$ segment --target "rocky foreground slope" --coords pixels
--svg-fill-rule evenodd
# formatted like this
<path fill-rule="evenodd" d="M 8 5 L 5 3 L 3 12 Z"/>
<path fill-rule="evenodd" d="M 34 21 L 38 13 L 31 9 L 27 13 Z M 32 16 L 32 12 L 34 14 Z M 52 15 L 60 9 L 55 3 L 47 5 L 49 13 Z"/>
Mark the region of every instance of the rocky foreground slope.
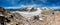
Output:
<path fill-rule="evenodd" d="M 7 11 L 3 8 L 0 7 L 0 24 L 3 25 L 60 25 L 59 22 L 60 18 L 59 20 L 60 16 L 59 18 L 60 14 L 59 15 L 60 12 L 58 12 L 60 11 L 56 12 L 50 9 L 38 9 L 33 11 L 33 9 L 29 10 L 31 9 L 27 10 L 29 11 L 21 11 L 23 12 L 19 11 Z M 32 10 L 32 12 L 30 11 Z"/>

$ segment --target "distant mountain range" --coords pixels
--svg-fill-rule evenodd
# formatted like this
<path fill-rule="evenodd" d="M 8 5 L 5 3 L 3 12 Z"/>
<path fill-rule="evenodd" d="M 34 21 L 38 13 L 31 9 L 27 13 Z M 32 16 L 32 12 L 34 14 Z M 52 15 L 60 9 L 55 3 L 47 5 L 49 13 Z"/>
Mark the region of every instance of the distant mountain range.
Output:
<path fill-rule="evenodd" d="M 60 11 L 60 9 L 54 9 L 54 11 Z"/>
<path fill-rule="evenodd" d="M 28 10 L 22 9 L 5 9 L 8 11 L 26 11 Z"/>
<path fill-rule="evenodd" d="M 8 11 L 28 11 L 28 8 L 19 8 L 17 9 L 5 9 Z"/>
<path fill-rule="evenodd" d="M 17 9 L 5 9 L 8 11 L 29 11 L 27 9 L 29 8 L 19 8 Z M 60 9 L 52 9 L 55 11 L 60 11 Z"/>

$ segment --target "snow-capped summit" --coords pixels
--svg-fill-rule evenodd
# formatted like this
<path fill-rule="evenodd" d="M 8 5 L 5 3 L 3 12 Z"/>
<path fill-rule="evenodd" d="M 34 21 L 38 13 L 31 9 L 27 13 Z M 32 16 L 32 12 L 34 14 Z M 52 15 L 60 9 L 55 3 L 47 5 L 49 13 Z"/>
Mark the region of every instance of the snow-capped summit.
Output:
<path fill-rule="evenodd" d="M 35 8 L 27 8 L 29 12 L 33 12 L 38 10 Z"/>

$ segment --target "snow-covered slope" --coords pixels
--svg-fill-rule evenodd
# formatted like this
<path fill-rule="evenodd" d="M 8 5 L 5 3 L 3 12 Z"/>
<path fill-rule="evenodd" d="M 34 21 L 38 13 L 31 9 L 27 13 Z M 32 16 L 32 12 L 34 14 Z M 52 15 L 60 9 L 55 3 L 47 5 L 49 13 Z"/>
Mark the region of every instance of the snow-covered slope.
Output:
<path fill-rule="evenodd" d="M 19 11 L 15 11 L 12 13 L 20 13 L 22 16 L 27 17 L 31 17 L 35 15 L 39 15 L 40 14 L 42 10 L 41 11 L 38 7 L 37 10 L 33 12 L 30 12 L 26 11 L 28 12 L 22 11 L 24 12 Z"/>

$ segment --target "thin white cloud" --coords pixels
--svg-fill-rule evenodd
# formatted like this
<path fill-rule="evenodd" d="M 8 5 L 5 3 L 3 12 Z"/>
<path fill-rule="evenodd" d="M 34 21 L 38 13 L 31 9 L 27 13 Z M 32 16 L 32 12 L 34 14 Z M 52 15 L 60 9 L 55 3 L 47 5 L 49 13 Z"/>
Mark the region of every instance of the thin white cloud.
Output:
<path fill-rule="evenodd" d="M 21 5 L 21 7 L 33 7 L 37 5 L 34 4 L 32 5 Z"/>
<path fill-rule="evenodd" d="M 44 3 L 48 2 L 46 1 L 48 0 L 39 0 L 42 1 Z"/>
<path fill-rule="evenodd" d="M 17 6 L 13 7 L 3 7 L 6 9 L 16 9 L 26 7 L 35 7 L 37 5 L 34 4 L 32 5 L 22 5 L 15 7 Z"/>
<path fill-rule="evenodd" d="M 6 9 L 17 9 L 21 7 L 19 7 L 3 7 Z"/>
<path fill-rule="evenodd" d="M 32 5 L 18 5 L 17 7 L 21 7 L 19 8 L 26 7 L 34 7 L 38 5 L 34 4 Z M 16 7 L 16 6 L 15 6 L 15 7 Z"/>

